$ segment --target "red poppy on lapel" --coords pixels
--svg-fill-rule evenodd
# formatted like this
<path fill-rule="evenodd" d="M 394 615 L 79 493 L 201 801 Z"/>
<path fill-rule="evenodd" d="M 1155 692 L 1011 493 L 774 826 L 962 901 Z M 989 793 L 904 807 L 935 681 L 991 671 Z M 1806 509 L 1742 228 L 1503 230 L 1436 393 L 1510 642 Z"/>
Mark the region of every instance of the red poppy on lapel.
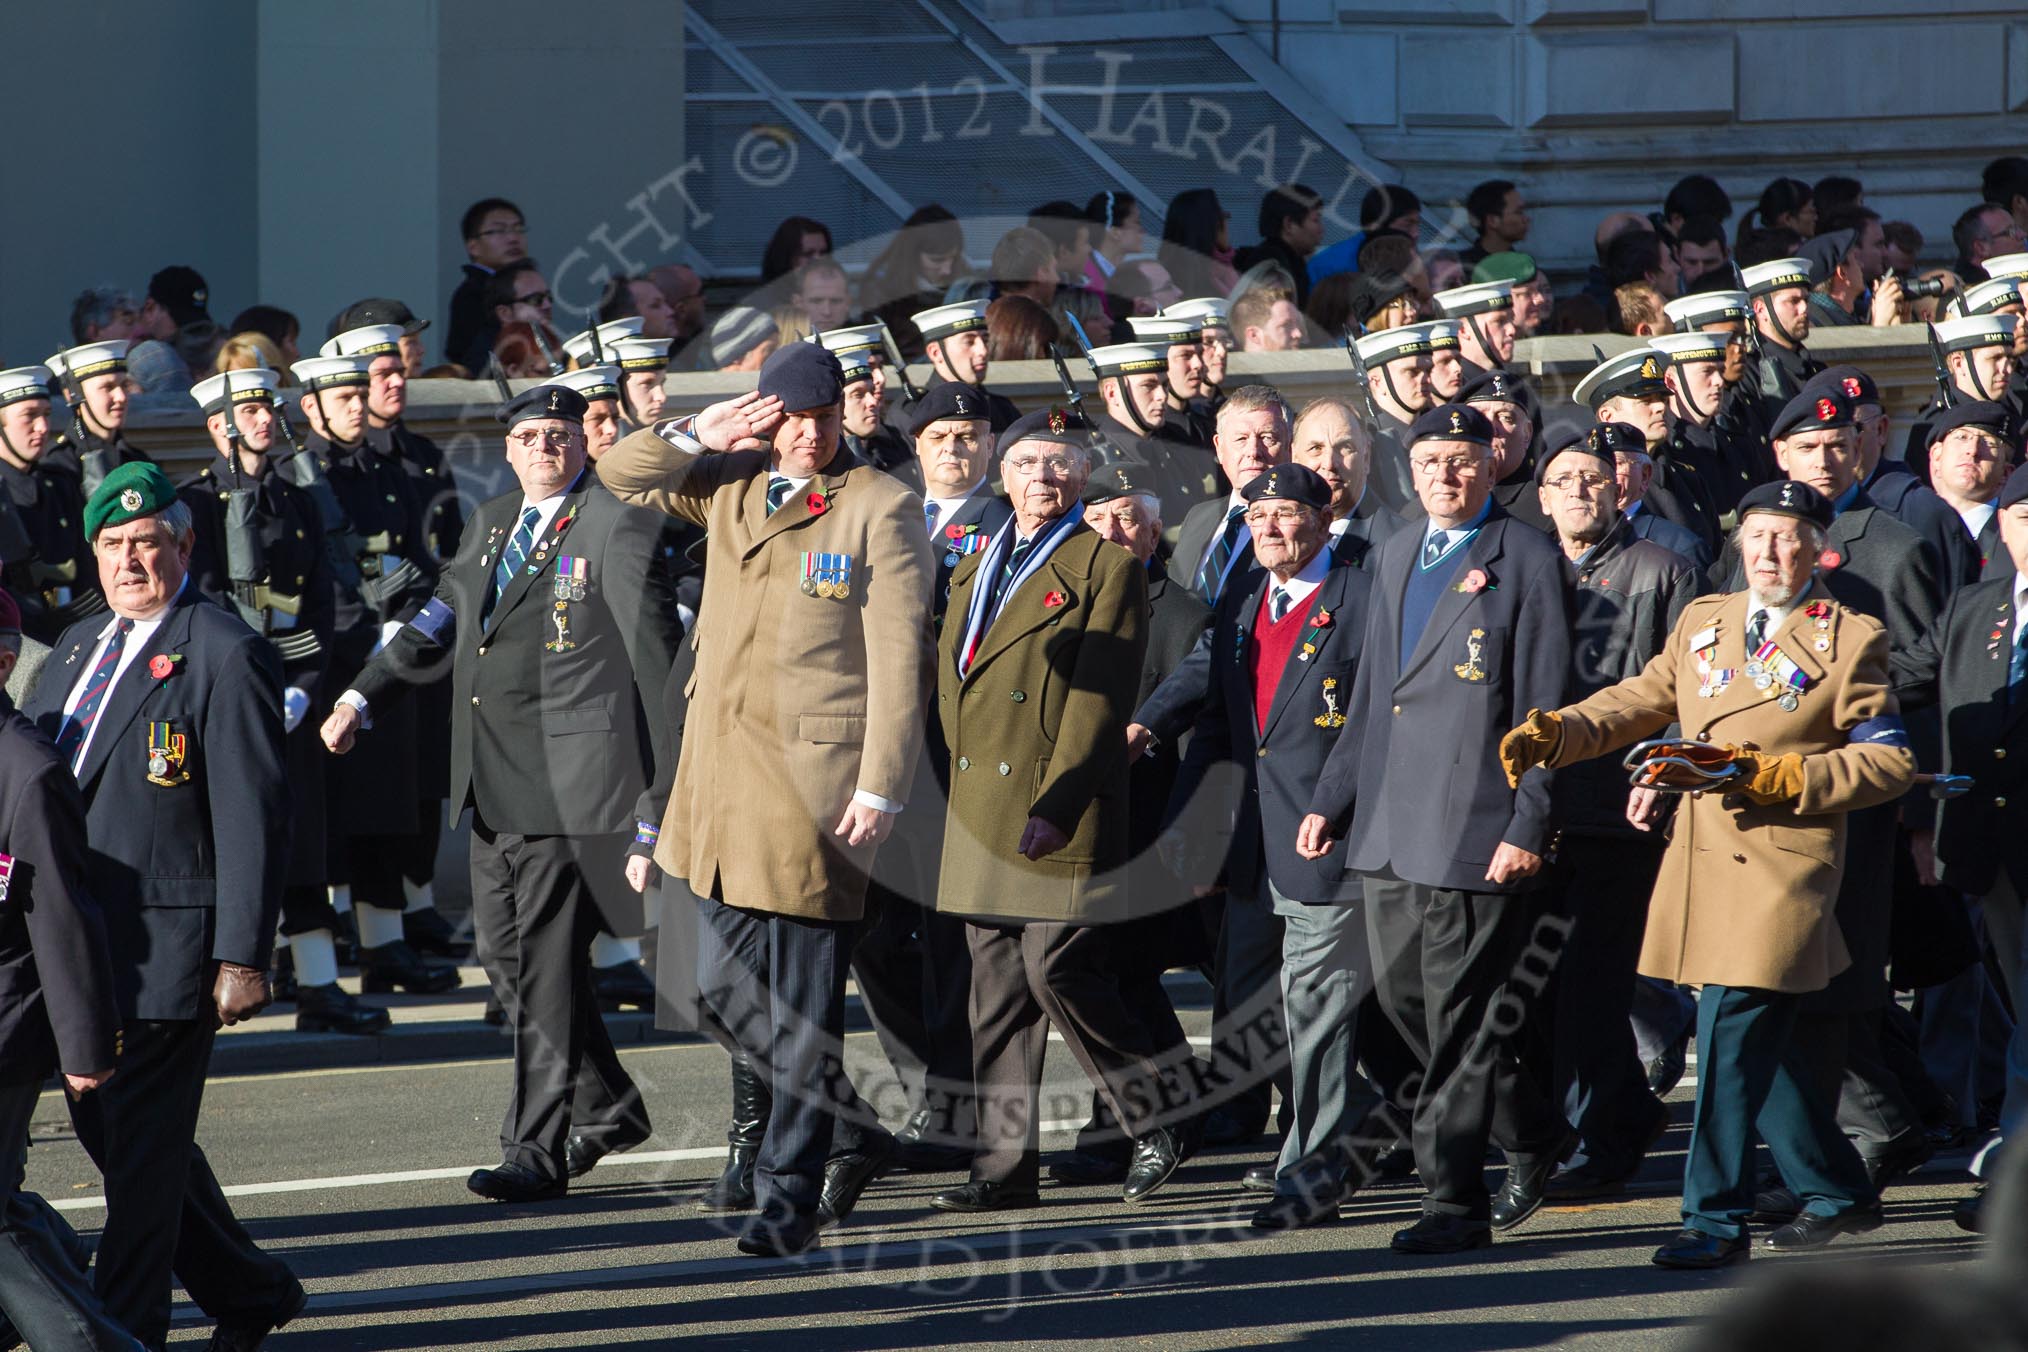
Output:
<path fill-rule="evenodd" d="M 813 516 L 822 514 L 828 510 L 829 498 L 827 494 L 821 493 L 811 493 L 806 498 L 806 507 Z"/>
<path fill-rule="evenodd" d="M 1320 608 L 1315 612 L 1311 622 L 1311 627 L 1320 630 L 1330 627 L 1333 622 L 1333 617 L 1330 611 Z"/>
<path fill-rule="evenodd" d="M 1489 581 L 1487 575 L 1482 569 L 1474 568 L 1458 583 L 1456 590 L 1465 594 L 1471 594 L 1486 590 Z"/>
<path fill-rule="evenodd" d="M 1843 562 L 1842 556 L 1838 551 L 1826 549 L 1820 554 L 1818 562 L 1820 567 L 1827 570 L 1834 570 L 1841 566 Z"/>
<path fill-rule="evenodd" d="M 182 654 L 157 654 L 151 658 L 148 667 L 149 675 L 158 680 L 165 680 L 175 674 L 182 659 Z"/>
<path fill-rule="evenodd" d="M 1043 601 L 1045 607 L 1052 608 L 1060 607 L 1066 603 L 1068 598 L 1063 592 L 1052 590 L 1045 594 Z"/>

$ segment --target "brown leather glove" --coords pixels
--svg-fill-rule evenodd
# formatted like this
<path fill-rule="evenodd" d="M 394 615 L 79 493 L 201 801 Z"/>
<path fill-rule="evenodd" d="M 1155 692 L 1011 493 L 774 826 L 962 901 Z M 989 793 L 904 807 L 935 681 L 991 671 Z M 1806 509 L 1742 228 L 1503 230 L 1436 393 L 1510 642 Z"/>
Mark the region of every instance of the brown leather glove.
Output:
<path fill-rule="evenodd" d="M 229 962 L 220 962 L 212 991 L 219 1024 L 225 1027 L 255 1015 L 271 1003 L 273 996 L 266 974 L 256 969 Z"/>
<path fill-rule="evenodd" d="M 1803 756 L 1797 753 L 1779 755 L 1735 748 L 1727 748 L 1744 775 L 1736 790 L 1758 805 L 1771 805 L 1791 801 L 1800 797 L 1805 787 Z"/>
<path fill-rule="evenodd" d="M 1517 788 L 1524 773 L 1529 769 L 1551 763 L 1560 749 L 1563 738 L 1560 713 L 1531 709 L 1527 721 L 1504 736 L 1499 746 L 1499 754 L 1510 788 Z"/>

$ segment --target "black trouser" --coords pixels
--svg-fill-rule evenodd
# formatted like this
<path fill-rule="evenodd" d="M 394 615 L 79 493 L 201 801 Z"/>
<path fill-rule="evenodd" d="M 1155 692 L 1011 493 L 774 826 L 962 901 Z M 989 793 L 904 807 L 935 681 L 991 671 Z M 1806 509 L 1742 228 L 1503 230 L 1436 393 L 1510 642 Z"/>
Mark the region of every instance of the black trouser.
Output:
<path fill-rule="evenodd" d="M 639 1091 L 621 1066 L 593 996 L 587 948 L 601 921 L 583 876 L 587 867 L 617 866 L 626 837 L 523 836 L 492 830 L 475 812 L 470 853 L 476 951 L 514 1032 L 513 1086 L 500 1133 L 504 1159 L 551 1180 L 565 1177 L 565 1146 L 573 1127 L 596 1143 L 629 1122 L 644 1134 L 649 1124 Z"/>
<path fill-rule="evenodd" d="M 770 1089 L 772 1101 L 755 1171 L 756 1197 L 764 1213 L 812 1215 L 819 1205 L 824 1164 L 831 1154 L 850 1151 L 885 1133 L 873 1111 L 859 1098 L 844 1069 L 842 1053 L 844 982 L 857 925 L 745 910 L 700 896 L 698 971 L 701 997 Z"/>
<path fill-rule="evenodd" d="M 1891 1145 L 1921 1131 L 1923 1125 L 1894 1072 L 1884 1059 L 1881 1042 L 1883 1011 L 1823 1012 L 1805 1010 L 1798 1015 L 1790 1043 L 1801 1052 L 1813 1081 L 1813 1090 L 1827 1103 L 1835 1104 L 1838 1126 L 1850 1137 L 1863 1158 L 1877 1157 Z"/>
<path fill-rule="evenodd" d="M 967 1009 L 970 965 L 962 920 L 927 909 L 876 882 L 869 887 L 868 912 L 852 950 L 851 965 L 865 1009 L 906 1094 L 905 1118 L 924 1108 L 930 1113 L 924 1136 L 938 1145 L 971 1146 L 976 1128 L 970 1111 L 971 1053 Z"/>
<path fill-rule="evenodd" d="M 1530 1068 L 1579 1130 L 1584 1163 L 1613 1176 L 1630 1173 L 1639 1165 L 1658 1122 L 1666 1119 L 1667 1109 L 1648 1088 L 1630 1019 L 1648 905 L 1665 846 L 1662 839 L 1565 835 L 1548 884 L 1555 914 L 1570 925 L 1548 987 L 1536 1006 L 1548 1016 L 1532 1018 L 1523 1045 Z"/>
<path fill-rule="evenodd" d="M 95 1287 L 109 1314 L 152 1347 L 166 1341 L 170 1318 L 171 1270 L 195 1303 L 214 1319 L 254 1323 L 275 1314 L 294 1291 L 293 1275 L 284 1263 L 260 1250 L 235 1218 L 194 1136 L 215 1030 L 211 1019 L 126 1022 L 115 1075 L 101 1088 L 70 1104 L 78 1139 L 104 1176 L 107 1215 L 95 1262 Z"/>
<path fill-rule="evenodd" d="M 401 849 L 400 872 L 406 881 L 419 887 L 433 882 L 441 838 L 446 818 L 446 803 L 444 799 L 424 796 L 418 804 L 418 819 L 416 831 L 407 838 Z"/>
<path fill-rule="evenodd" d="M 1417 1169 L 1426 1188 L 1423 1210 L 1485 1221 L 1491 1204 L 1483 1173 L 1488 1141 L 1523 1161 L 1555 1149 L 1568 1127 L 1533 1077 L 1524 1070 L 1515 1051 L 1532 992 L 1510 989 L 1524 973 L 1519 965 L 1542 904 L 1533 895 L 1466 892 L 1369 877 L 1364 883 L 1368 930 L 1381 1005 L 1424 1068 L 1412 1124 Z"/>
<path fill-rule="evenodd" d="M 1039 1182 L 1040 1086 L 1048 1032 L 1053 1025 L 1127 1134 L 1135 1137 L 1182 1122 L 1194 1105 L 1181 1067 L 1157 1065 L 1162 1052 L 1150 1030 L 1126 1007 L 1113 966 L 1113 941 L 1107 927 L 1041 923 L 1000 925 L 966 922 L 973 967 L 970 1011 L 977 1095 L 978 1142 L 970 1176 L 1031 1191 Z M 1081 1096 L 1052 1116 L 1069 1116 L 1083 1108 Z"/>
<path fill-rule="evenodd" d="M 18 1336 L 39 1352 L 130 1352 L 137 1342 L 108 1316 L 95 1295 L 83 1266 L 72 1258 L 81 1245 L 74 1231 L 39 1195 L 20 1191 L 29 1132 L 41 1085 L 33 1080 L 0 1085 L 0 1179 L 6 1186 L 4 1205 L 0 1205 L 0 1313 L 0 1346 L 9 1345 Z"/>

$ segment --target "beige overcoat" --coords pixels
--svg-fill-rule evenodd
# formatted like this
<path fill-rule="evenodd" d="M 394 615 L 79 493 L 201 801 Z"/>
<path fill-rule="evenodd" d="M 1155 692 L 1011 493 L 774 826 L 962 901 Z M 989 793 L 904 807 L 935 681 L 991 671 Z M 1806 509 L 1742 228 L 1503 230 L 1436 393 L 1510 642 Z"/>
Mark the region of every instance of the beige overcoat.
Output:
<path fill-rule="evenodd" d="M 1703 597 L 1688 604 L 1664 647 L 1640 673 L 1561 711 L 1565 735 L 1555 764 L 1562 765 L 1619 750 L 1679 723 L 1686 738 L 1804 756 L 1804 793 L 1793 803 L 1758 807 L 1736 793 L 1710 792 L 1688 796 L 1680 805 L 1650 906 L 1639 971 L 1662 980 L 1797 993 L 1819 990 L 1851 961 L 1833 915 L 1843 864 L 1847 812 L 1893 800 L 1909 789 L 1915 769 L 1913 754 L 1896 736 L 1896 705 L 1887 683 L 1888 641 L 1879 622 L 1834 603 L 1820 583 L 1814 583 L 1772 639 L 1808 680 L 1791 712 L 1782 707 L 1780 681 L 1760 690 L 1748 674 L 1744 637 L 1748 601 L 1743 594 Z"/>
<path fill-rule="evenodd" d="M 768 452 L 697 453 L 645 429 L 622 440 L 596 463 L 600 478 L 619 498 L 697 523 L 708 531 L 704 590 L 698 611 L 709 620 L 698 658 L 675 783 L 656 849 L 657 864 L 700 894 L 743 908 L 832 921 L 860 919 L 875 847 L 846 848 L 833 832 L 856 790 L 905 804 L 916 766 L 931 675 L 930 601 L 933 567 L 920 498 L 889 476 L 861 463 L 816 476 L 771 516 L 767 513 Z M 812 555 L 833 574 L 849 560 L 842 596 L 817 594 L 803 586 Z"/>

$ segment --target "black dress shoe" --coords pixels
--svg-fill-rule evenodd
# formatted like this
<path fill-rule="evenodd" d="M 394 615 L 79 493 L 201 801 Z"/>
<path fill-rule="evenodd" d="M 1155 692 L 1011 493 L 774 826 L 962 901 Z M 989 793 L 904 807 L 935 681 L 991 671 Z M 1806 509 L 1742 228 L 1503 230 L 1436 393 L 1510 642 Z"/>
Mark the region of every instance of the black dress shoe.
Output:
<path fill-rule="evenodd" d="M 328 985 L 299 987 L 297 997 L 296 1030 L 302 1032 L 332 1032 L 361 1035 L 379 1034 L 391 1025 L 391 1014 L 386 1009 L 364 1003 L 334 982 Z"/>
<path fill-rule="evenodd" d="M 567 1178 L 576 1179 L 590 1173 L 599 1160 L 610 1154 L 623 1152 L 643 1143 L 649 1138 L 652 1131 L 634 1119 L 626 1119 L 601 1141 L 573 1131 L 567 1140 L 565 1152 Z"/>
<path fill-rule="evenodd" d="M 747 1255 L 765 1257 L 791 1257 L 815 1248 L 821 1226 L 816 1214 L 794 1214 L 770 1212 L 754 1218 L 747 1225 L 737 1242 L 738 1251 Z"/>
<path fill-rule="evenodd" d="M 1128 1203 L 1138 1203 L 1146 1200 L 1168 1180 L 1181 1162 L 1181 1141 L 1171 1128 L 1158 1127 L 1133 1142 L 1133 1155 L 1123 1187 L 1122 1200 Z"/>
<path fill-rule="evenodd" d="M 292 1003 L 296 1001 L 300 989 L 291 951 L 287 948 L 276 948 L 274 955 L 273 967 L 270 976 L 270 983 L 273 1000 L 277 1003 Z"/>
<path fill-rule="evenodd" d="M 1122 1182 L 1126 1177 L 1130 1166 L 1124 1157 L 1109 1156 L 1078 1150 L 1056 1158 L 1048 1165 L 1047 1173 L 1053 1181 L 1070 1186 L 1097 1186 Z"/>
<path fill-rule="evenodd" d="M 299 1281 L 291 1276 L 289 1289 L 272 1313 L 257 1321 L 221 1321 L 215 1328 L 208 1346 L 211 1352 L 257 1352 L 269 1333 L 285 1326 L 302 1311 L 307 1302 L 307 1294 Z"/>
<path fill-rule="evenodd" d="M 1278 1172 L 1276 1164 L 1250 1166 L 1241 1176 L 1240 1185 L 1244 1190 L 1265 1193 L 1275 1193 Z"/>
<path fill-rule="evenodd" d="M 1645 1066 L 1648 1088 L 1659 1098 L 1666 1098 L 1682 1079 L 1687 1065 L 1686 1042 L 1678 1041 Z"/>
<path fill-rule="evenodd" d="M 1574 1152 L 1578 1139 L 1576 1132 L 1568 1132 L 1559 1145 L 1520 1164 L 1510 1163 L 1505 1180 L 1492 1199 L 1490 1207 L 1490 1224 L 1494 1230 L 1503 1232 L 1516 1228 L 1532 1216 L 1544 1204 L 1546 1187 L 1556 1168 Z"/>
<path fill-rule="evenodd" d="M 1616 1171 L 1605 1170 L 1588 1162 L 1573 1169 L 1565 1169 L 1552 1176 L 1543 1192 L 1546 1201 L 1556 1203 L 1620 1196 L 1625 1193 L 1629 1175 Z"/>
<path fill-rule="evenodd" d="M 1288 1194 L 1278 1194 L 1256 1211 L 1250 1219 L 1251 1228 L 1272 1231 L 1286 1231 L 1336 1221 L 1339 1217 L 1340 1194 L 1338 1189 L 1330 1188 L 1322 1192 L 1310 1191 Z"/>
<path fill-rule="evenodd" d="M 1876 1204 L 1868 1207 L 1854 1207 L 1832 1216 L 1824 1217 L 1805 1212 L 1762 1238 L 1759 1246 L 1775 1252 L 1796 1252 L 1824 1247 L 1840 1235 L 1866 1233 L 1878 1229 L 1885 1222 L 1880 1207 Z"/>
<path fill-rule="evenodd" d="M 1686 1226 L 1673 1240 L 1657 1249 L 1652 1256 L 1653 1263 L 1659 1266 L 1690 1270 L 1713 1269 L 1747 1261 L 1750 1256 L 1749 1240 L 1743 1235 L 1724 1239 Z"/>
<path fill-rule="evenodd" d="M 493 1168 L 476 1170 L 468 1177 L 467 1186 L 473 1193 L 490 1200 L 517 1203 L 551 1200 L 563 1197 L 567 1191 L 567 1180 L 561 1177 L 546 1178 L 518 1164 L 504 1163 Z"/>
<path fill-rule="evenodd" d="M 625 1008 L 653 1012 L 655 1005 L 655 987 L 638 962 L 628 961 L 613 966 L 593 969 L 593 994 L 603 1012 L 619 1012 Z"/>
<path fill-rule="evenodd" d="M 1397 1233 L 1392 1237 L 1391 1246 L 1396 1252 L 1416 1254 L 1449 1254 L 1489 1247 L 1493 1243 L 1489 1223 L 1441 1213 L 1425 1213 L 1414 1225 Z"/>
<path fill-rule="evenodd" d="M 471 946 L 434 906 L 403 913 L 403 940 L 418 953 L 454 960 L 465 958 Z"/>
<path fill-rule="evenodd" d="M 1226 1104 L 1211 1109 L 1202 1119 L 1201 1144 L 1214 1147 L 1246 1143 L 1255 1140 L 1264 1132 L 1266 1125 L 1266 1111 L 1251 1104 L 1237 1106 Z"/>
<path fill-rule="evenodd" d="M 362 991 L 367 994 L 390 993 L 398 988 L 412 994 L 438 994 L 459 987 L 460 977 L 455 968 L 427 963 L 402 940 L 370 948 L 362 948 L 358 954 Z"/>
<path fill-rule="evenodd" d="M 1799 1197 L 1786 1187 L 1777 1185 L 1760 1187 L 1754 1194 L 1754 1204 L 1746 1219 L 1756 1225 L 1781 1226 L 1793 1220 L 1802 1212 L 1802 1203 Z"/>
<path fill-rule="evenodd" d="M 868 1140 L 860 1149 L 833 1156 L 825 1164 L 817 1219 L 820 1225 L 836 1224 L 848 1219 L 865 1189 L 891 1166 L 895 1148 L 894 1138 L 883 1131 L 879 1136 Z"/>
<path fill-rule="evenodd" d="M 734 1142 L 729 1147 L 727 1161 L 721 1176 L 696 1200 L 698 1209 L 709 1212 L 730 1212 L 751 1210 L 757 1202 L 753 1182 L 758 1143 Z"/>
<path fill-rule="evenodd" d="M 1925 1132 L 1911 1131 L 1898 1140 L 1891 1142 L 1879 1155 L 1862 1158 L 1870 1182 L 1878 1192 L 1914 1172 L 1931 1159 L 1936 1149 Z"/>
<path fill-rule="evenodd" d="M 961 1213 L 989 1212 L 1033 1207 L 1039 1204 L 1039 1196 L 1034 1190 L 1015 1188 L 1000 1182 L 973 1180 L 959 1186 L 934 1193 L 929 1200 L 931 1207 L 942 1211 Z"/>
<path fill-rule="evenodd" d="M 1983 1223 L 1981 1215 L 1986 1189 L 1982 1186 L 1954 1207 L 1952 1215 L 1953 1222 L 1961 1230 L 1972 1233 L 1983 1233 Z"/>
<path fill-rule="evenodd" d="M 488 1025 L 495 1027 L 504 1027 L 507 1021 L 504 1007 L 495 994 L 488 994 L 482 1013 L 482 1021 Z"/>

